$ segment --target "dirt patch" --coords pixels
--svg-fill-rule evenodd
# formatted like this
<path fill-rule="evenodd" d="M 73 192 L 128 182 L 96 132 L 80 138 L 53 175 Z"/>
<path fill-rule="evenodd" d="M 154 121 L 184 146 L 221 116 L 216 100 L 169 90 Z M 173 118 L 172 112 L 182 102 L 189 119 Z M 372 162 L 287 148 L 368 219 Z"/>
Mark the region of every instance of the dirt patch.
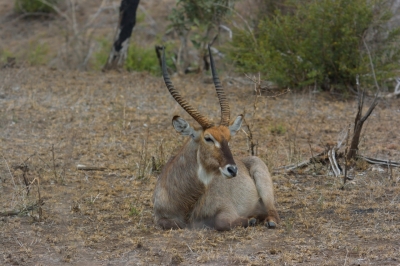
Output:
<path fill-rule="evenodd" d="M 356 171 L 356 178 L 341 191 L 341 180 L 330 175 L 328 169 L 300 172 L 293 175 L 273 175 L 278 208 L 282 221 L 277 230 L 268 230 L 262 226 L 247 229 L 239 228 L 222 233 L 211 230 L 192 230 L 162 231 L 153 224 L 151 195 L 154 187 L 158 168 L 153 166 L 153 160 L 159 167 L 185 139 L 176 134 L 171 125 L 172 116 L 176 114 L 188 118 L 168 93 L 161 78 L 139 73 L 100 73 L 50 70 L 45 68 L 25 68 L 21 69 L 5 69 L 0 72 L 0 194 L 0 211 L 19 210 L 38 201 L 37 179 L 40 179 L 40 196 L 44 203 L 39 218 L 39 208 L 18 216 L 0 217 L 0 263 L 8 265 L 137 265 L 171 264 L 244 265 L 275 265 L 304 263 L 308 265 L 399 265 L 400 215 L 400 174 L 399 169 L 366 165 Z M 258 142 L 258 154 L 272 168 L 303 160 L 311 155 L 310 146 L 315 154 L 336 141 L 338 134 L 352 122 L 357 107 L 354 100 L 335 100 L 326 95 L 304 93 L 286 95 L 278 99 L 266 98 L 261 101 L 254 119 L 254 137 Z M 366 124 L 360 152 L 369 156 L 400 161 L 398 126 L 400 122 L 398 100 L 381 102 Z M 201 112 L 217 121 L 219 109 L 213 86 L 204 82 L 201 76 L 190 76 L 183 79 L 173 78 L 174 84 Z M 232 116 L 251 109 L 254 98 L 252 88 L 223 82 L 232 108 Z M 231 146 L 235 155 L 247 155 L 246 135 L 241 131 L 234 139 Z M 78 171 L 77 164 L 106 167 L 106 171 Z M 18 166 L 22 164 L 29 168 L 24 177 L 32 184 L 28 196 L 23 177 L 24 173 Z"/>

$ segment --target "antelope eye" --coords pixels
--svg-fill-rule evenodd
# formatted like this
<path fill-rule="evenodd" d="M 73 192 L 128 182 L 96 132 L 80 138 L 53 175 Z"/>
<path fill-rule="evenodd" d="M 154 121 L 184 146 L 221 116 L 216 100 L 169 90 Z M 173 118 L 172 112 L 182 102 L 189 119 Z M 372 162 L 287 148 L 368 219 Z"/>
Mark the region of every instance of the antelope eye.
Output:
<path fill-rule="evenodd" d="M 211 143 L 215 142 L 211 139 L 213 138 L 211 138 L 207 136 L 207 137 L 204 138 L 206 142 Z"/>

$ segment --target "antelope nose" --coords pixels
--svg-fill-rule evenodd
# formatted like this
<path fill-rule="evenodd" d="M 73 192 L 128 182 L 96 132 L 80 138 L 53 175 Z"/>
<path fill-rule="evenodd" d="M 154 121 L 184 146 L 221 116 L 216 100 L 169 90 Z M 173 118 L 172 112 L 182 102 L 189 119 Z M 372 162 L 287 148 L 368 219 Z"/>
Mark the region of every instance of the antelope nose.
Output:
<path fill-rule="evenodd" d="M 232 176 L 230 177 L 234 177 L 236 176 L 238 171 L 237 166 L 233 165 L 229 165 L 227 168 L 228 173 Z"/>

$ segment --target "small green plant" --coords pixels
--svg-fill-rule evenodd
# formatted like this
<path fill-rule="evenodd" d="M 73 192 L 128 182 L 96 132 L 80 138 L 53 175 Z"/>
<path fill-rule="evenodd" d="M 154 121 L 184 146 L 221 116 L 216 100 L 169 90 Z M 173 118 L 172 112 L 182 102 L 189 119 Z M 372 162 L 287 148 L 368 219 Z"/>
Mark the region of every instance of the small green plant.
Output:
<path fill-rule="evenodd" d="M 287 128 L 282 124 L 276 124 L 270 127 L 270 132 L 275 135 L 283 135 L 287 132 Z"/>
<path fill-rule="evenodd" d="M 30 65 L 44 65 L 47 61 L 49 52 L 49 48 L 47 44 L 38 42 L 37 41 L 33 41 L 29 43 L 28 59 L 27 57 L 27 59 Z"/>
<path fill-rule="evenodd" d="M 6 50 L 0 49 L 0 65 L 4 65 L 6 63 L 11 59 L 8 58 L 15 58 L 15 57 L 10 51 Z"/>
<path fill-rule="evenodd" d="M 49 0 L 45 1 L 37 0 L 15 0 L 15 11 L 18 13 L 50 13 L 54 11 L 53 5 L 57 4 L 58 0 Z"/>
<path fill-rule="evenodd" d="M 129 216 L 136 216 L 140 215 L 140 211 L 134 206 L 131 206 L 130 210 L 129 211 Z"/>

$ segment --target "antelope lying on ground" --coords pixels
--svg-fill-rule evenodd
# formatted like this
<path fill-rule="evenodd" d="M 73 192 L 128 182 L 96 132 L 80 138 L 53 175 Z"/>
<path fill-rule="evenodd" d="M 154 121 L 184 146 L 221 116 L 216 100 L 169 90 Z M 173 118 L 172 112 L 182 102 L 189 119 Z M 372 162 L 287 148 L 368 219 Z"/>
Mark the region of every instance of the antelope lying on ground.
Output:
<path fill-rule="evenodd" d="M 162 229 L 195 228 L 210 227 L 219 230 L 229 230 L 236 226 L 244 226 L 253 225 L 258 221 L 264 222 L 267 227 L 274 228 L 279 221 L 279 217 L 274 204 L 273 183 L 267 167 L 258 157 L 234 158 L 229 147 L 231 136 L 235 135 L 241 126 L 243 117 L 239 115 L 230 125 L 230 111 L 226 97 L 216 73 L 212 56 L 209 48 L 211 66 L 214 82 L 221 108 L 221 120 L 220 125 L 215 125 L 186 102 L 175 89 L 171 82 L 166 69 L 165 56 L 165 51 L 163 51 L 162 70 L 165 83 L 169 91 L 174 98 L 183 108 L 189 114 L 200 124 L 201 128 L 194 128 L 179 116 L 174 116 L 172 122 L 175 129 L 181 134 L 189 137 L 179 152 L 168 161 L 158 178 L 153 197 L 155 221 Z"/>

